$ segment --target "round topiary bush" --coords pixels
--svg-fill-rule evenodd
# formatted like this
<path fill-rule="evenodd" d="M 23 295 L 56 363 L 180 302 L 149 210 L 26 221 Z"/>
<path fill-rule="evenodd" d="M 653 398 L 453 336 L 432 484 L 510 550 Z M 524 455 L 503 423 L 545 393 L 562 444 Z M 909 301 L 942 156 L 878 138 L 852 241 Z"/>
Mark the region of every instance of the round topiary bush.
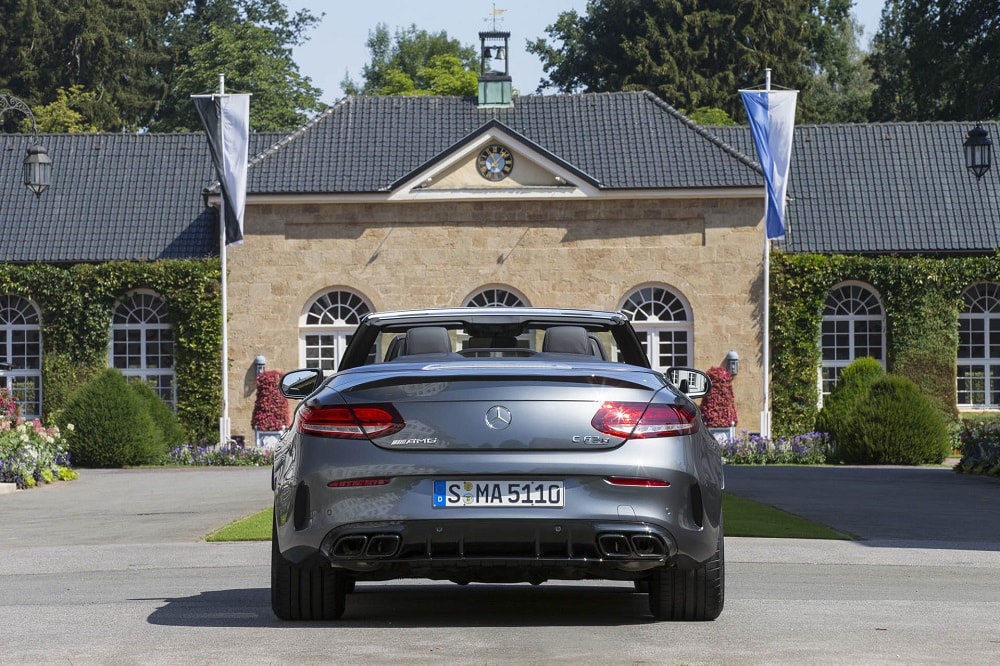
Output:
<path fill-rule="evenodd" d="M 869 357 L 863 357 L 857 359 L 843 369 L 837 384 L 829 396 L 824 399 L 824 404 L 816 418 L 815 431 L 827 433 L 835 458 L 839 440 L 844 432 L 848 422 L 860 404 L 866 400 L 871 384 L 885 375 L 884 369 L 876 359 Z"/>
<path fill-rule="evenodd" d="M 850 464 L 900 464 L 911 465 L 942 462 L 951 448 L 949 431 L 944 417 L 912 381 L 896 375 L 887 375 L 870 383 L 864 400 L 859 403 L 838 434 L 837 449 L 840 460 Z"/>
<path fill-rule="evenodd" d="M 59 419 L 60 428 L 66 435 L 68 447 L 74 466 L 103 468 L 162 463 L 166 454 L 162 433 L 153 420 L 144 402 L 117 369 L 107 369 L 82 386 L 72 395 Z M 74 425 L 71 432 L 67 427 L 68 423 Z"/>
<path fill-rule="evenodd" d="M 179 421 L 170 406 L 148 384 L 141 382 L 130 382 L 129 385 L 143 402 L 153 421 L 161 432 L 164 446 L 169 450 L 184 444 L 186 439 Z"/>
<path fill-rule="evenodd" d="M 700 408 L 706 424 L 713 428 L 727 428 L 737 425 L 738 418 L 732 384 L 733 377 L 729 371 L 719 366 L 708 368 L 707 373 L 712 382 L 711 388 L 702 400 Z"/>

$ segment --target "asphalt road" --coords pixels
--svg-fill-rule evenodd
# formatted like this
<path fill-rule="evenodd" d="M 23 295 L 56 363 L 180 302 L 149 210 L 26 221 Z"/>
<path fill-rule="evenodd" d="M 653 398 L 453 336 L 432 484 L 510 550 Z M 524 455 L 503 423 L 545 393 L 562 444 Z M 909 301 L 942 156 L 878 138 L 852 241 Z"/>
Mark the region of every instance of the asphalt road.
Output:
<path fill-rule="evenodd" d="M 80 480 L 0 497 L 0 664 L 885 664 L 1000 664 L 1000 541 L 1000 482 L 961 476 L 939 468 L 727 468 L 728 491 L 766 501 L 863 538 L 851 542 L 727 538 L 727 603 L 722 616 L 713 623 L 653 623 L 646 614 L 646 598 L 625 585 L 602 582 L 459 586 L 422 580 L 359 585 L 341 623 L 279 623 L 269 611 L 269 544 L 209 544 L 200 540 L 203 533 L 269 504 L 268 469 L 82 471 Z"/>

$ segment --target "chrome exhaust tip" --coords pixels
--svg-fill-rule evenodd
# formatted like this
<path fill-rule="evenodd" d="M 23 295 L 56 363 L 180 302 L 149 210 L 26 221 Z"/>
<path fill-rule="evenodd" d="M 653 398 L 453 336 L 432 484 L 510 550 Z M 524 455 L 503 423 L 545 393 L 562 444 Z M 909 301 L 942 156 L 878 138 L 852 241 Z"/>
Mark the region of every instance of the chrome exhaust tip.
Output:
<path fill-rule="evenodd" d="M 401 543 L 401 539 L 399 535 L 395 534 L 382 534 L 371 537 L 365 551 L 365 556 L 372 558 L 388 558 L 394 556 L 399 550 Z"/>

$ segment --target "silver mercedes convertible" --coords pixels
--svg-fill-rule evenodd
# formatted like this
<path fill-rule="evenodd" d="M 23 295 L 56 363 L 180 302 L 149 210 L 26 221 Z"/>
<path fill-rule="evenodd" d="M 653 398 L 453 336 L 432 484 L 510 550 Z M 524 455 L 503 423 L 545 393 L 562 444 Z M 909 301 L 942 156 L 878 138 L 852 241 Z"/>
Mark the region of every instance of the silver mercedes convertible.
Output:
<path fill-rule="evenodd" d="M 300 401 L 292 425 L 275 449 L 271 595 L 274 614 L 284 620 L 332 620 L 341 617 L 357 582 L 410 578 L 497 583 L 595 579 L 632 581 L 638 593 L 648 593 L 651 615 L 658 620 L 714 620 L 724 609 L 721 455 L 692 398 L 703 396 L 710 386 L 707 375 L 691 368 L 651 369 L 638 337 L 624 314 L 582 310 L 489 307 L 373 313 L 365 317 L 348 344 L 338 371 L 326 377 L 317 369 L 295 370 L 282 377 L 282 393 Z"/>

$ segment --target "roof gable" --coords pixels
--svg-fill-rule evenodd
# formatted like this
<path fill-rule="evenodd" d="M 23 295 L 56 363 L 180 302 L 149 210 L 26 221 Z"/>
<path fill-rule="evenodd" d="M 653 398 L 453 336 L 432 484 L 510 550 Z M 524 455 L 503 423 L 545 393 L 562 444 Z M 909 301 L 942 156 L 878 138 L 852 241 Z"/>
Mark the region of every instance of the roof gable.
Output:
<path fill-rule="evenodd" d="M 346 98 L 280 144 L 253 161 L 248 171 L 249 194 L 351 194 L 389 192 L 490 132 L 501 132 L 524 147 L 534 162 L 549 162 L 554 171 L 564 170 L 605 190 L 758 187 L 762 181 L 749 159 L 724 144 L 647 91 L 574 95 L 530 96 L 516 98 L 511 108 L 480 108 L 474 98 L 373 96 Z"/>

